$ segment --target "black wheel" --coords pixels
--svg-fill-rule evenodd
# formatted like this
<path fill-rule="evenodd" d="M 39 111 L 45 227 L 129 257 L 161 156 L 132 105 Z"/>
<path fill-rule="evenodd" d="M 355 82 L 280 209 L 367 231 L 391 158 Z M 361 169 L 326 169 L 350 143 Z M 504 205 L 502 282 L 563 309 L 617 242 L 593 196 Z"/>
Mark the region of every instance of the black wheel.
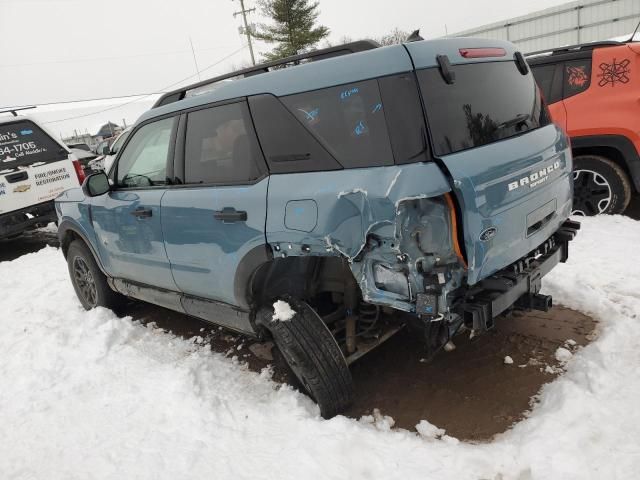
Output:
<path fill-rule="evenodd" d="M 602 214 L 618 214 L 623 212 L 628 205 L 631 198 L 631 185 L 628 177 L 621 167 L 605 157 L 594 155 L 586 155 L 574 157 L 574 189 L 573 214 L 587 216 Z"/>
<path fill-rule="evenodd" d="M 81 240 L 74 240 L 70 245 L 67 254 L 67 260 L 70 277 L 75 291 L 81 303 L 86 310 L 90 310 L 98 306 L 102 306 L 108 308 L 114 308 L 121 304 L 124 297 L 112 290 L 107 283 L 106 277 L 99 268 L 92 254 L 86 245 Z"/>
<path fill-rule="evenodd" d="M 271 306 L 262 309 L 258 312 L 257 321 L 271 333 L 275 344 L 291 369 L 306 391 L 317 403 L 324 418 L 330 418 L 342 412 L 351 404 L 353 397 L 353 386 L 351 374 L 342 352 L 331 333 L 318 314 L 305 302 L 287 297 L 285 300 L 296 313 L 290 320 L 271 320 L 275 312 Z"/>

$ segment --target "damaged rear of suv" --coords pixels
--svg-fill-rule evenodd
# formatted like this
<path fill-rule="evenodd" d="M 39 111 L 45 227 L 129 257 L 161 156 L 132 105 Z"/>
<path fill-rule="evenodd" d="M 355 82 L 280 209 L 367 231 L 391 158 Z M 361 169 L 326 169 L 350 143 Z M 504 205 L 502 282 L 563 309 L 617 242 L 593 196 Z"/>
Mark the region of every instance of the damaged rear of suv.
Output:
<path fill-rule="evenodd" d="M 434 354 L 463 326 L 478 333 L 492 328 L 495 317 L 514 308 L 549 309 L 552 298 L 540 294 L 541 278 L 568 255 L 568 245 L 580 225 L 569 220 L 572 199 L 571 154 L 566 136 L 553 124 L 526 63 L 511 43 L 476 39 L 447 39 L 415 42 L 381 48 L 370 42 L 357 42 L 242 70 L 165 94 L 139 121 L 120 151 L 108 179 L 103 172 L 87 178 L 82 191 L 68 192 L 57 200 L 61 242 L 76 291 L 85 308 L 114 305 L 119 294 L 159 304 L 264 340 L 271 339 L 326 418 L 341 412 L 351 402 L 352 386 L 348 365 L 407 325 L 423 336 L 428 353 Z"/>

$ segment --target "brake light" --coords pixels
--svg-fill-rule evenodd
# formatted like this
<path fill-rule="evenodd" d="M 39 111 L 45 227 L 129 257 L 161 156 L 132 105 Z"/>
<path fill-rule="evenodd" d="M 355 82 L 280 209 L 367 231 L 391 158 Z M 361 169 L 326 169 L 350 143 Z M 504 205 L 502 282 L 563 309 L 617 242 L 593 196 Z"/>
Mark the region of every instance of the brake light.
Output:
<path fill-rule="evenodd" d="M 473 58 L 496 57 L 505 57 L 506 53 L 505 49 L 501 48 L 463 48 L 459 49 L 460 55 L 464 58 Z"/>
<path fill-rule="evenodd" d="M 73 165 L 79 182 L 81 184 L 83 183 L 86 177 L 84 170 L 82 166 L 79 161 L 80 160 L 72 160 Z"/>

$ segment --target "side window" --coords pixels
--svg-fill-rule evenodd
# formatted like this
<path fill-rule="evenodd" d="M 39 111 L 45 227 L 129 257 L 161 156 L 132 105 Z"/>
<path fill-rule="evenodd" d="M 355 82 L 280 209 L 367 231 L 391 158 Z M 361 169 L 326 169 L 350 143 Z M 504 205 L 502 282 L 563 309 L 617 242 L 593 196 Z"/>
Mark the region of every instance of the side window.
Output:
<path fill-rule="evenodd" d="M 187 117 L 185 148 L 185 183 L 214 183 L 221 184 L 250 182 L 259 178 L 263 170 L 264 161 L 262 157 L 246 104 L 241 102 L 199 110 L 189 113 Z"/>
<path fill-rule="evenodd" d="M 565 62 L 564 67 L 563 98 L 567 98 L 580 93 L 588 89 L 591 82 L 591 58 L 589 58 Z"/>
<path fill-rule="evenodd" d="M 554 75 L 556 68 L 556 64 L 550 64 L 546 65 L 534 66 L 531 69 L 535 79 L 540 89 L 545 100 L 548 104 L 552 102 L 552 90 Z"/>
<path fill-rule="evenodd" d="M 378 79 L 382 96 L 382 100 L 385 107 L 385 116 L 390 137 L 393 153 L 397 164 L 402 164 L 429 160 L 429 153 L 426 130 L 421 102 L 419 96 L 417 83 L 413 74 L 405 73 Z"/>
<path fill-rule="evenodd" d="M 263 94 L 249 97 L 249 104 L 261 146 L 264 152 L 271 173 L 283 173 L 325 171 L 341 169 L 342 167 L 296 118 L 285 107 L 275 96 L 268 94 Z"/>
<path fill-rule="evenodd" d="M 166 168 L 172 132 L 177 118 L 173 117 L 157 121 L 146 125 L 135 131 L 119 158 L 116 170 L 117 185 L 126 188 L 157 186 L 166 184 Z"/>
<path fill-rule="evenodd" d="M 385 120 L 385 113 L 376 79 L 282 97 L 282 102 L 345 168 L 391 165 L 394 163 L 389 137 Z"/>

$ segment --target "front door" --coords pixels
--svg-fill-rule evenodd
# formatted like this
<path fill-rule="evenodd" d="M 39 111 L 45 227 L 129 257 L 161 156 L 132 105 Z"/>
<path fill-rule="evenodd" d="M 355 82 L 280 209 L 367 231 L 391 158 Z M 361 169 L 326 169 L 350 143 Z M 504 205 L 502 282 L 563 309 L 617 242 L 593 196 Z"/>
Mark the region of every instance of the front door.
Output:
<path fill-rule="evenodd" d="M 187 294 L 243 307 L 241 299 L 237 297 L 235 287 L 239 266 L 247 254 L 255 249 L 264 248 L 267 192 L 268 182 L 264 160 L 261 154 L 245 101 L 200 109 L 188 114 L 184 147 L 184 184 L 171 187 L 162 198 L 162 225 L 166 249 L 178 289 Z"/>
<path fill-rule="evenodd" d="M 119 157 L 114 174 L 115 189 L 106 194 L 92 199 L 92 216 L 101 256 L 106 270 L 111 276 L 170 290 L 176 290 L 163 241 L 160 206 L 166 190 L 166 168 L 171 155 L 172 136 L 177 122 L 175 118 L 166 118 L 144 125 L 135 131 Z"/>

